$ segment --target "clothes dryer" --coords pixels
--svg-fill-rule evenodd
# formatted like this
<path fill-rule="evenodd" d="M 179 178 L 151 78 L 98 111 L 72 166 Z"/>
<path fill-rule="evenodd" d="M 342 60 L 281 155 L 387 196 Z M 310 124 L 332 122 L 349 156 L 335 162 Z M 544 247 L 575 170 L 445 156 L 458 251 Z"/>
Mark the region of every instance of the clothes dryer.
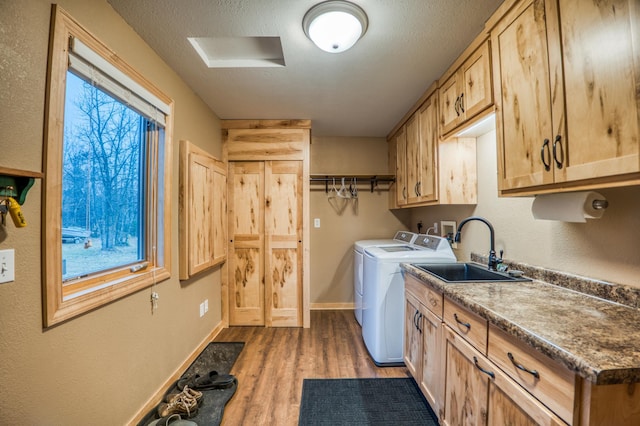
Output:
<path fill-rule="evenodd" d="M 363 254 L 365 248 L 375 246 L 381 246 L 404 245 L 413 243 L 419 235 L 408 231 L 398 231 L 392 239 L 381 239 L 361 240 L 354 242 L 354 268 L 353 273 L 354 295 L 354 312 L 357 322 L 362 326 L 362 309 L 363 287 Z"/>

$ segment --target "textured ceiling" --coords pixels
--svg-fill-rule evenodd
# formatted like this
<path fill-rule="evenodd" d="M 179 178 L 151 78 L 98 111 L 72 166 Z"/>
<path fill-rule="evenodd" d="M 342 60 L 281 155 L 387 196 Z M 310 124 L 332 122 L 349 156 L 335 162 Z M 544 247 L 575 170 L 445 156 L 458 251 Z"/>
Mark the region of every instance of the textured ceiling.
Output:
<path fill-rule="evenodd" d="M 190 86 L 221 119 L 280 119 L 311 118 L 315 136 L 363 136 L 384 137 L 389 132 L 434 80 L 438 78 L 482 29 L 485 21 L 503 0 L 352 0 L 365 10 L 369 19 L 369 27 L 365 35 L 351 50 L 338 54 L 324 53 L 306 38 L 301 25 L 304 13 L 321 0 L 107 0 L 134 29 Z M 207 68 L 189 42 L 187 37 L 240 37 L 263 36 L 280 37 L 286 66 L 279 68 Z"/>

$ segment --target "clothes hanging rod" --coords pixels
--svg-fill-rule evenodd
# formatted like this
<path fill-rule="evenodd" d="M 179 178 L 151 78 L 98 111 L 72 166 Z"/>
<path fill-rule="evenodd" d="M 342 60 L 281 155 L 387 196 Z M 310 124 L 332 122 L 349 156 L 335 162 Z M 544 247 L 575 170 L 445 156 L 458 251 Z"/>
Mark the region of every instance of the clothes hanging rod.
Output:
<path fill-rule="evenodd" d="M 379 183 L 391 183 L 395 182 L 395 175 L 353 175 L 331 174 L 320 175 L 318 174 L 312 174 L 310 177 L 310 183 L 325 183 L 325 192 L 329 192 L 329 182 L 340 181 L 343 179 L 355 180 L 355 183 L 369 182 L 371 186 L 371 191 L 372 193 Z"/>

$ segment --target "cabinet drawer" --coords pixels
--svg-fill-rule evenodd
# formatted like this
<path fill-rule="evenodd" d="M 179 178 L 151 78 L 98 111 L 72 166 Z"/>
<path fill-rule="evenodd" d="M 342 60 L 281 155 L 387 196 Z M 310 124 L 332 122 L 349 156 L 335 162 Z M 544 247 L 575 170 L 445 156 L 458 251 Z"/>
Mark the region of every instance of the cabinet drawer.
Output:
<path fill-rule="evenodd" d="M 414 277 L 408 274 L 405 274 L 405 290 L 413 294 L 423 305 L 440 318 L 442 318 L 443 312 L 443 294 L 431 288 L 421 281 Z"/>
<path fill-rule="evenodd" d="M 488 358 L 504 371 L 514 380 L 571 425 L 573 422 L 573 410 L 575 399 L 576 380 L 575 374 L 560 364 L 514 338 L 492 325 L 489 329 L 488 348 Z"/>
<path fill-rule="evenodd" d="M 486 354 L 487 348 L 487 321 L 478 315 L 459 305 L 446 298 L 444 300 L 444 322 L 479 350 L 482 354 Z"/>

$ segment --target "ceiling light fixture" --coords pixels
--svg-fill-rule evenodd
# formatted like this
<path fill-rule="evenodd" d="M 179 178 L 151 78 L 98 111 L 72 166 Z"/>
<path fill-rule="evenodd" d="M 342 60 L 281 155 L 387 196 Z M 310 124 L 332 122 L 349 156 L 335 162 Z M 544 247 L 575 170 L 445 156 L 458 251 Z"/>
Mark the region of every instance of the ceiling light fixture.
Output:
<path fill-rule="evenodd" d="M 322 50 L 332 53 L 339 53 L 349 49 L 364 35 L 368 26 L 368 19 L 364 10 L 354 3 L 342 0 L 331 0 L 317 4 L 306 13 L 303 19 L 303 28 L 306 35 L 311 40 Z"/>

